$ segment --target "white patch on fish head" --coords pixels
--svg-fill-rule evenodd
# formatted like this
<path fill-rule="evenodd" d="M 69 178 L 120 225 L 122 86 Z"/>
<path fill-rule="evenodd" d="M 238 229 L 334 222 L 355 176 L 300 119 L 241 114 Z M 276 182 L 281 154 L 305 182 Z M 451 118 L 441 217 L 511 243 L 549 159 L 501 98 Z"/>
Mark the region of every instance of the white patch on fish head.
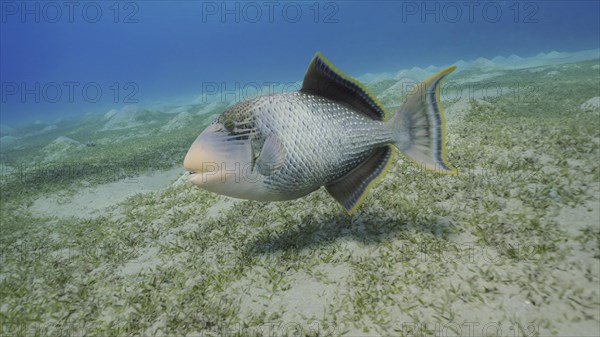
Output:
<path fill-rule="evenodd" d="M 264 177 L 254 167 L 255 153 L 252 148 L 252 139 L 255 131 L 250 118 L 247 114 L 235 114 L 229 109 L 199 135 L 190 148 L 184 160 L 184 168 L 190 172 L 188 179 L 192 184 L 212 192 L 236 198 L 262 200 L 263 186 Z"/>

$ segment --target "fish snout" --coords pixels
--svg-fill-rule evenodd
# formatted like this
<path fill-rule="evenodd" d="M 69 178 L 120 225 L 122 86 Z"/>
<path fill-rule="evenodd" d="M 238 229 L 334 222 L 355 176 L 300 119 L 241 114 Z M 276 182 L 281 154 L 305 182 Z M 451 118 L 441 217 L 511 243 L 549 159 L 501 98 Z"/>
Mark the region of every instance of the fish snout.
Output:
<path fill-rule="evenodd" d="M 211 125 L 200 134 L 191 146 L 184 159 L 184 168 L 190 173 L 188 180 L 194 184 L 206 188 L 211 188 L 210 186 L 219 186 L 214 188 L 223 188 L 223 185 L 239 185 L 234 183 L 239 182 L 241 178 L 246 178 L 245 174 L 250 171 L 251 155 L 251 146 L 249 140 L 236 140 L 235 137 L 230 135 L 217 125 Z"/>
<path fill-rule="evenodd" d="M 210 126 L 202 132 L 193 143 L 185 156 L 183 164 L 185 169 L 192 174 L 198 174 L 217 170 L 216 166 L 223 161 L 223 154 L 218 152 L 219 138 L 218 132 L 215 127 Z"/>

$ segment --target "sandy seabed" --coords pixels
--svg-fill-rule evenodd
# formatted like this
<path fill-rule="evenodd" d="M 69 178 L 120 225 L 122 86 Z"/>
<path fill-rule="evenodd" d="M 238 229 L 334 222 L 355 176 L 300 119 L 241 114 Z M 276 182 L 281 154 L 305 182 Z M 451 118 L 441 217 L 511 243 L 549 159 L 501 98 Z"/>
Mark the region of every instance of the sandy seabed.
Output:
<path fill-rule="evenodd" d="M 598 61 L 550 67 L 527 75 L 553 79 L 546 85 L 540 80 L 539 96 L 531 103 L 516 102 L 512 97 L 474 97 L 445 102 L 449 160 L 459 168 L 459 175 L 448 177 L 422 172 L 400 157 L 353 217 L 348 216 L 323 189 L 293 202 L 263 203 L 231 199 L 197 189 L 186 182 L 182 168 L 151 171 L 121 181 L 55 190 L 26 199 L 6 200 L 3 223 L 1 288 L 4 295 L 0 308 L 5 332 L 27 331 L 33 334 L 70 335 L 214 336 L 219 335 L 270 336 L 597 336 L 600 329 L 600 190 L 598 161 L 600 109 L 594 88 L 584 90 L 586 82 L 600 86 L 599 79 L 584 70 L 596 65 Z M 524 70 L 498 72 L 500 86 L 523 76 Z"/>

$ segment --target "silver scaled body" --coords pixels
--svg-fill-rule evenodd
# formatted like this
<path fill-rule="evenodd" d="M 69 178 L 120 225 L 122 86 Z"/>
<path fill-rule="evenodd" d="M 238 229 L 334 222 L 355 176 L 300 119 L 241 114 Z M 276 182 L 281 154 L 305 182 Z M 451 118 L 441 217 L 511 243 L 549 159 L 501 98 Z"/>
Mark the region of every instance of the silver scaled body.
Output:
<path fill-rule="evenodd" d="M 283 150 L 283 165 L 269 174 L 241 178 L 253 181 L 255 189 L 262 189 L 259 200 L 267 201 L 290 200 L 303 196 L 342 177 L 370 156 L 376 148 L 393 143 L 392 134 L 384 122 L 375 120 L 355 111 L 349 106 L 322 97 L 299 92 L 258 97 L 235 105 L 218 118 L 214 123 L 224 123 L 228 120 L 237 121 L 235 128 L 230 134 L 230 141 L 237 142 L 242 146 L 249 141 L 255 153 L 259 152 L 268 136 L 274 135 L 280 140 Z"/>

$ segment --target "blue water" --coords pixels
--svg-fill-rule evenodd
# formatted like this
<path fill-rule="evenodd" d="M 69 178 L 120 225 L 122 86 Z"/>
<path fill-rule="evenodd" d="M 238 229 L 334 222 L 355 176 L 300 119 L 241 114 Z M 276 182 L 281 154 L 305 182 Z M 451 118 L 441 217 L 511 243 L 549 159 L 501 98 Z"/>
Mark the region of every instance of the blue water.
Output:
<path fill-rule="evenodd" d="M 48 120 L 91 112 L 99 113 L 128 104 L 147 106 L 172 102 L 187 103 L 202 93 L 205 83 L 225 83 L 227 88 L 235 88 L 235 83 L 300 81 L 309 61 L 316 51 L 320 51 L 340 69 L 355 76 L 370 72 L 393 71 L 414 66 L 447 65 L 458 60 L 511 55 L 532 56 L 541 52 L 591 49 L 599 47 L 599 1 L 487 2 L 355 1 L 343 2 L 202 2 L 181 1 L 115 2 L 20 2 L 2 1 L 0 71 L 2 84 L 1 123 L 39 119 Z"/>

